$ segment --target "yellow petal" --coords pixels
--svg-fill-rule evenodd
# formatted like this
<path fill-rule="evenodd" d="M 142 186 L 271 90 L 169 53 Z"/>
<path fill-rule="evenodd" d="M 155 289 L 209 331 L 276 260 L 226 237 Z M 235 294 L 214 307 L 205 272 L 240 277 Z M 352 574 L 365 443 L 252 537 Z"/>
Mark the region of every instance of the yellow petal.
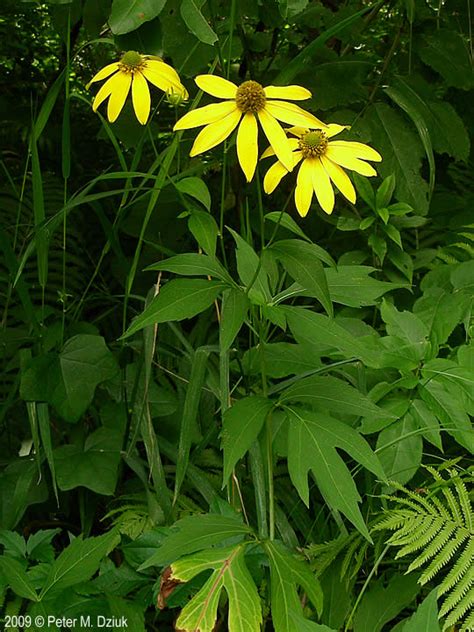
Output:
<path fill-rule="evenodd" d="M 228 99 L 234 99 L 237 91 L 237 86 L 231 82 L 221 77 L 207 74 L 209 75 L 199 75 L 194 79 L 199 88 L 205 92 L 219 98 Z"/>
<path fill-rule="evenodd" d="M 269 114 L 265 107 L 265 109 L 258 112 L 258 117 L 264 132 L 268 140 L 279 160 L 288 171 L 293 170 L 293 160 L 291 146 L 288 141 L 289 140 L 279 123 Z"/>
<path fill-rule="evenodd" d="M 313 188 L 319 203 L 321 207 L 327 214 L 331 214 L 333 210 L 335 201 L 334 191 L 333 190 L 330 179 L 319 158 L 312 159 L 312 167 L 311 172 Z"/>
<path fill-rule="evenodd" d="M 292 125 L 313 128 L 326 128 L 326 124 L 325 124 L 317 118 L 296 105 L 285 101 L 280 102 L 276 101 L 266 101 L 265 110 L 277 119 L 281 121 Z"/>
<path fill-rule="evenodd" d="M 359 158 L 373 161 L 380 162 L 382 159 L 381 155 L 375 150 L 367 145 L 358 142 L 344 141 L 341 140 L 337 141 L 332 141 L 331 146 L 343 148 L 350 152 L 355 158 Z"/>
<path fill-rule="evenodd" d="M 110 76 L 114 72 L 120 68 L 118 62 L 114 62 L 104 67 L 94 75 L 94 76 L 87 85 L 87 90 L 90 85 L 94 82 L 100 81 Z"/>
<path fill-rule="evenodd" d="M 342 147 L 333 147 L 333 143 L 330 143 L 325 154 L 327 158 L 341 166 L 354 171 L 365 176 L 373 176 L 377 175 L 375 169 L 369 164 L 353 156 L 353 153 Z"/>
<path fill-rule="evenodd" d="M 202 129 L 196 138 L 190 152 L 190 156 L 195 156 L 212 148 L 224 141 L 232 132 L 238 124 L 242 114 L 239 110 L 235 109 L 225 117 L 220 120 L 210 124 Z"/>
<path fill-rule="evenodd" d="M 258 159 L 258 127 L 256 118 L 253 113 L 246 113 L 243 117 L 238 129 L 237 138 L 237 153 L 239 162 L 248 182 L 252 180 L 256 167 Z"/>
<path fill-rule="evenodd" d="M 107 80 L 101 87 L 97 93 L 92 104 L 92 108 L 94 112 L 95 112 L 104 100 L 108 98 L 113 90 L 116 83 L 116 77 L 123 73 L 118 73 Z"/>
<path fill-rule="evenodd" d="M 218 121 L 232 112 L 237 109 L 234 101 L 224 101 L 192 110 L 178 120 L 174 127 L 174 131 L 197 127 Z"/>
<path fill-rule="evenodd" d="M 146 67 L 141 70 L 141 72 L 148 81 L 157 87 L 165 93 L 169 90 L 182 94 L 185 90 L 183 85 L 171 79 L 165 74 L 159 72 L 152 68 Z"/>
<path fill-rule="evenodd" d="M 263 184 L 265 193 L 270 194 L 273 192 L 280 182 L 283 177 L 289 173 L 282 164 L 277 160 L 268 170 L 265 175 Z"/>
<path fill-rule="evenodd" d="M 350 126 L 334 124 L 328 124 L 324 131 L 325 131 L 326 134 L 328 138 L 330 138 L 340 133 L 345 129 L 349 129 Z"/>
<path fill-rule="evenodd" d="M 303 87 L 296 85 L 291 85 L 282 87 L 278 86 L 268 86 L 264 88 L 264 93 L 268 99 L 279 99 L 302 100 L 310 98 L 312 95 L 310 91 Z"/>
<path fill-rule="evenodd" d="M 293 127 L 285 129 L 287 133 L 290 133 L 299 138 L 300 138 L 310 131 L 309 130 L 308 128 L 304 127 L 293 126 Z"/>
<path fill-rule="evenodd" d="M 177 84 L 181 84 L 181 80 L 176 70 L 169 65 L 162 61 L 154 59 L 147 59 L 145 64 L 145 68 L 152 70 L 159 74 L 166 77 L 171 81 Z"/>
<path fill-rule="evenodd" d="M 355 203 L 356 199 L 356 193 L 353 184 L 347 175 L 341 167 L 327 158 L 323 154 L 320 158 L 323 165 L 327 173 L 332 181 L 338 189 L 350 202 Z"/>
<path fill-rule="evenodd" d="M 145 125 L 148 119 L 150 111 L 151 101 L 149 88 L 146 80 L 140 72 L 135 72 L 133 77 L 132 86 L 132 100 L 135 113 L 139 122 L 143 125 Z"/>
<path fill-rule="evenodd" d="M 305 159 L 300 167 L 297 178 L 297 185 L 295 191 L 295 201 L 298 212 L 302 217 L 306 216 L 309 210 L 313 193 L 313 187 L 311 170 L 314 159 Z"/>
<path fill-rule="evenodd" d="M 260 158 L 261 159 L 271 156 L 275 155 L 275 152 L 271 146 L 270 146 L 263 152 Z M 292 149 L 292 151 L 297 150 L 299 146 L 298 141 L 298 139 L 294 138 L 288 138 L 288 142 Z"/>
<path fill-rule="evenodd" d="M 118 117 L 124 105 L 127 98 L 132 80 L 132 74 L 119 72 L 112 77 L 109 81 L 115 81 L 108 103 L 107 112 L 108 120 L 113 123 Z"/>

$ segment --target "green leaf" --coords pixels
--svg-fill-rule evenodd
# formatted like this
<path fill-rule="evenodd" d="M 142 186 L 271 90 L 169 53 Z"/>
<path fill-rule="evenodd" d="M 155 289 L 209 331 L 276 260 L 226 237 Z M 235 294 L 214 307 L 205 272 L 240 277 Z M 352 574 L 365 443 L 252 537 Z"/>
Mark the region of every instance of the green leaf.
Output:
<path fill-rule="evenodd" d="M 272 222 L 292 232 L 297 235 L 303 239 L 308 241 L 309 239 L 300 227 L 292 217 L 288 214 L 284 212 L 280 211 L 275 211 L 266 214 L 264 219 Z"/>
<path fill-rule="evenodd" d="M 385 103 L 378 103 L 369 107 L 366 113 L 358 125 L 368 127 L 374 145 L 383 157 L 383 161 L 377 167 L 380 174 L 385 177 L 394 174 L 396 181 L 396 196 L 398 200 L 408 203 L 419 213 L 426 214 L 428 207 L 428 185 L 419 174 L 424 153 L 423 147 L 415 131 L 408 126 L 402 115 Z"/>
<path fill-rule="evenodd" d="M 184 21 L 191 32 L 201 41 L 212 46 L 218 39 L 216 34 L 211 28 L 201 12 L 201 7 L 205 4 L 205 0 L 182 0 L 181 7 L 181 14 Z"/>
<path fill-rule="evenodd" d="M 415 613 L 405 624 L 402 629 L 402 632 L 440 632 L 441 629 L 438 620 L 437 594 L 437 590 L 434 588 L 418 607 Z"/>
<path fill-rule="evenodd" d="M 469 51 L 468 44 L 462 35 L 458 31 L 443 29 L 438 29 L 429 34 L 423 34 L 419 43 L 418 52 L 423 62 L 438 72 L 443 78 L 447 85 L 467 90 L 471 89 L 474 85 L 471 61 Z"/>
<path fill-rule="evenodd" d="M 210 256 L 215 256 L 217 238 L 219 231 L 218 227 L 213 217 L 208 212 L 202 211 L 197 211 L 193 210 L 189 218 L 188 223 L 189 230 L 193 235 L 201 248 Z"/>
<path fill-rule="evenodd" d="M 378 188 L 376 194 L 376 199 L 375 203 L 377 209 L 381 209 L 387 207 L 391 200 L 395 187 L 395 178 L 393 173 L 383 180 L 382 184 Z"/>
<path fill-rule="evenodd" d="M 336 269 L 329 268 L 325 270 L 331 298 L 335 302 L 352 307 L 358 307 L 370 305 L 374 305 L 379 297 L 392 290 L 402 287 L 406 287 L 405 284 L 399 284 L 380 281 L 370 276 L 376 269 L 369 266 L 347 265 L 339 265 Z"/>
<path fill-rule="evenodd" d="M 238 537 L 242 538 L 253 531 L 236 517 L 215 514 L 200 514 L 186 517 L 176 522 L 173 526 L 178 531 L 168 536 L 158 550 L 136 570 L 140 571 L 152 566 L 163 566 L 185 555 L 219 544 L 228 539 Z"/>
<path fill-rule="evenodd" d="M 404 484 L 412 478 L 420 467 L 421 463 L 423 448 L 423 442 L 420 434 L 414 434 L 418 428 L 418 425 L 411 414 L 407 413 L 404 417 L 382 430 L 378 436 L 376 450 L 388 479 Z"/>
<path fill-rule="evenodd" d="M 184 253 L 169 258 L 146 267 L 145 271 L 156 270 L 163 270 L 182 275 L 197 276 L 208 276 L 215 277 L 227 283 L 233 283 L 232 279 L 227 271 L 216 258 L 207 255 L 194 253 Z"/>
<path fill-rule="evenodd" d="M 428 345 L 428 330 L 424 322 L 413 313 L 406 310 L 399 312 L 394 305 L 383 299 L 381 310 L 381 315 L 386 325 L 386 330 L 389 335 L 397 337 L 402 340 L 413 349 L 415 355 L 418 359 L 422 359 L 425 355 Z"/>
<path fill-rule="evenodd" d="M 27 548 L 25 539 L 16 532 L 5 530 L 0 530 L 0 545 L 4 547 L 4 552 L 7 557 L 13 557 L 22 559 L 26 557 Z"/>
<path fill-rule="evenodd" d="M 393 620 L 403 609 L 409 605 L 419 592 L 421 588 L 418 584 L 416 576 L 394 575 L 390 580 L 387 586 L 385 587 L 383 578 L 373 583 L 370 589 L 365 594 L 361 601 L 354 618 L 354 632 L 380 632 L 385 624 Z"/>
<path fill-rule="evenodd" d="M 313 347 L 301 344 L 283 343 L 263 343 L 246 351 L 243 358 L 243 364 L 245 375 L 257 375 L 264 371 L 268 377 L 272 377 L 279 378 L 294 374 L 300 374 L 309 371 L 314 371 L 322 366 L 318 353 L 318 350 Z"/>
<path fill-rule="evenodd" d="M 82 536 L 77 537 L 67 548 L 62 551 L 51 567 L 44 582 L 40 596 L 40 600 L 51 599 L 67 588 L 90 579 L 98 569 L 101 562 L 119 543 L 120 537 L 116 531 L 111 531 L 103 535 L 82 540 Z"/>
<path fill-rule="evenodd" d="M 85 412 L 93 400 L 96 387 L 101 383 L 113 377 L 118 369 L 115 359 L 101 336 L 86 334 L 79 334 L 68 340 L 59 355 L 51 353 L 34 359 L 22 374 L 21 385 L 20 389 L 23 399 L 31 401 L 46 401 L 53 405 L 59 414 L 67 421 L 71 423 L 77 422 Z"/>
<path fill-rule="evenodd" d="M 246 565 L 244 556 L 245 546 L 239 546 L 222 549 L 202 551 L 172 564 L 172 579 L 187 582 L 204 570 L 213 569 L 213 573 L 195 596 L 189 601 L 180 614 L 176 623 L 177 628 L 186 632 L 213 632 L 215 625 L 220 594 L 224 588 L 227 594 L 229 602 L 228 621 L 226 629 L 230 632 L 260 632 L 262 621 L 262 607 L 257 588 Z"/>
<path fill-rule="evenodd" d="M 269 561 L 271 582 L 271 601 L 272 621 L 275 632 L 293 632 L 295 629 L 293 625 L 293 616 L 302 616 L 302 610 L 297 590 L 298 585 L 302 587 L 319 613 L 321 613 L 323 602 L 322 592 L 318 581 L 308 565 L 296 557 L 278 541 L 267 541 L 264 546 Z"/>
<path fill-rule="evenodd" d="M 5 578 L 9 586 L 15 594 L 31 601 L 38 602 L 38 597 L 35 588 L 28 576 L 24 567 L 26 565 L 11 557 L 4 556 L 0 556 L 0 571 Z"/>
<path fill-rule="evenodd" d="M 252 247 L 237 233 L 229 228 L 237 246 L 236 254 L 238 274 L 242 282 L 248 291 L 248 295 L 251 300 L 255 300 L 259 305 L 269 301 L 271 296 L 266 272 L 260 262 L 260 258 Z"/>
<path fill-rule="evenodd" d="M 273 401 L 259 396 L 251 396 L 239 400 L 225 412 L 223 419 L 223 428 L 221 434 L 222 444 L 224 455 L 223 487 L 226 484 L 238 460 L 242 458 L 259 435 L 268 414 L 273 406 Z"/>
<path fill-rule="evenodd" d="M 375 194 L 373 190 L 372 186 L 368 178 L 360 175 L 354 172 L 352 175 L 356 189 L 358 194 L 366 203 L 374 211 L 376 207 L 375 202 Z"/>
<path fill-rule="evenodd" d="M 247 317 L 249 306 L 249 302 L 246 294 L 241 289 L 231 289 L 223 294 L 221 317 L 219 332 L 221 354 L 230 349 L 244 322 Z"/>
<path fill-rule="evenodd" d="M 420 396 L 425 402 L 430 410 L 436 415 L 441 422 L 443 427 L 455 440 L 459 444 L 464 447 L 472 453 L 474 453 L 474 439 L 472 431 L 472 425 L 468 415 L 463 406 L 461 401 L 454 399 L 451 391 L 435 378 L 430 379 L 425 385 L 419 387 Z"/>
<path fill-rule="evenodd" d="M 188 177 L 180 180 L 176 183 L 176 187 L 180 192 L 188 195 L 199 201 L 206 209 L 208 211 L 210 211 L 211 205 L 211 198 L 209 190 L 205 182 L 201 178 L 195 177 Z"/>
<path fill-rule="evenodd" d="M 297 240 L 285 240 L 274 243 L 269 250 L 274 253 L 286 270 L 295 281 L 300 284 L 309 295 L 319 300 L 328 314 L 332 317 L 333 311 L 329 291 L 324 269 L 319 260 L 320 257 L 319 248 L 313 244 L 308 243 Z"/>
<path fill-rule="evenodd" d="M 122 338 L 127 338 L 149 325 L 172 321 L 178 321 L 191 318 L 207 309 L 227 286 L 220 282 L 200 279 L 176 279 L 170 281 L 163 286 L 159 293 L 142 313 L 134 319 Z"/>
<path fill-rule="evenodd" d="M 107 428 L 99 428 L 87 437 L 83 448 L 78 445 L 64 445 L 57 448 L 53 452 L 56 469 L 57 482 L 60 489 L 66 491 L 82 486 L 87 488 L 99 494 L 112 495 L 116 486 L 122 441 L 122 432 Z"/>
<path fill-rule="evenodd" d="M 284 390 L 280 394 L 279 404 L 283 404 L 289 401 L 295 401 L 313 406 L 320 409 L 326 409 L 337 413 L 348 414 L 364 417 L 375 415 L 383 417 L 391 417 L 391 415 L 379 408 L 374 402 L 344 381 L 334 377 L 316 375 L 301 379 Z"/>
<path fill-rule="evenodd" d="M 299 632 L 338 632 L 331 628 L 330 628 L 325 625 L 315 623 L 309 620 L 305 619 L 299 615 L 291 611 L 290 616 L 292 624 L 291 630 L 296 630 Z"/>
<path fill-rule="evenodd" d="M 291 331 L 298 343 L 312 346 L 318 344 L 339 350 L 346 358 L 357 357 L 370 366 L 378 366 L 378 354 L 370 349 L 335 321 L 324 315 L 306 309 L 294 307 L 282 307 L 286 316 Z"/>
<path fill-rule="evenodd" d="M 112 32 L 116 35 L 128 33 L 136 29 L 144 23 L 153 19 L 159 15 L 166 4 L 166 0 L 113 0 L 109 23 Z"/>
<path fill-rule="evenodd" d="M 424 401 L 420 399 L 413 400 L 410 412 L 419 429 L 424 429 L 423 437 L 441 451 L 443 450 L 442 445 L 442 441 L 440 431 L 440 425 L 438 419 L 431 409 L 430 410 Z"/>
<path fill-rule="evenodd" d="M 382 466 L 366 441 L 359 433 L 349 426 L 327 415 L 294 407 L 288 408 L 290 423 L 288 434 L 288 467 L 291 479 L 304 503 L 309 507 L 308 471 L 312 471 L 320 491 L 332 509 L 341 511 L 370 542 L 370 536 L 357 504 L 361 501 L 352 477 L 346 465 L 335 448 L 342 449 L 362 465 L 385 481 L 385 476 Z"/>

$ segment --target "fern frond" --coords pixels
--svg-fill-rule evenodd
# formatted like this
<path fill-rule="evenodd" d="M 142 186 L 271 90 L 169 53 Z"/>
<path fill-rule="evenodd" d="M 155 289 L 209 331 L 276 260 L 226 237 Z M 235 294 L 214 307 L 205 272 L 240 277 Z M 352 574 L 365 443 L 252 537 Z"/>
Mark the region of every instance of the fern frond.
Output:
<path fill-rule="evenodd" d="M 393 533 L 387 541 L 390 545 L 399 547 L 396 559 L 413 554 L 418 554 L 409 566 L 407 572 L 427 566 L 418 581 L 423 585 L 430 581 L 447 567 L 448 571 L 438 587 L 438 596 L 445 595 L 444 601 L 440 610 L 439 617 L 446 617 L 444 629 L 458 623 L 465 618 L 462 630 L 471 628 L 474 618 L 472 610 L 474 603 L 474 517 L 469 493 L 460 472 L 453 469 L 445 469 L 449 478 L 446 478 L 433 468 L 427 467 L 436 483 L 430 487 L 429 495 L 423 496 L 412 491 L 399 484 L 392 485 L 400 492 L 400 496 L 386 496 L 388 501 L 396 504 L 393 509 L 385 510 L 382 519 L 374 526 L 373 530 L 389 530 Z"/>

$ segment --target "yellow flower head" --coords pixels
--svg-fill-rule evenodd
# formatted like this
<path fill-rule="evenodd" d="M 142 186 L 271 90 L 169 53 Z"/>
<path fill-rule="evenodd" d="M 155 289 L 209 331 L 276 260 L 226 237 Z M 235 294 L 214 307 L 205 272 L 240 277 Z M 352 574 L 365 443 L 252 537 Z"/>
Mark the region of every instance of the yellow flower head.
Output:
<path fill-rule="evenodd" d="M 249 183 L 254 175 L 258 159 L 258 120 L 274 152 L 287 171 L 291 171 L 293 167 L 293 159 L 291 147 L 283 129 L 278 121 L 294 125 L 300 125 L 309 128 L 326 128 L 325 124 L 311 114 L 284 99 L 301 100 L 311 97 L 311 93 L 306 89 L 296 85 L 281 87 L 273 86 L 263 87 L 255 81 L 245 81 L 239 86 L 223 78 L 212 75 L 199 75 L 195 80 L 199 88 L 207 93 L 224 101 L 193 110 L 184 115 L 174 126 L 174 131 L 205 126 L 197 135 L 189 156 L 196 156 L 220 144 L 238 127 L 236 144 L 238 160 Z"/>
<path fill-rule="evenodd" d="M 170 66 L 157 57 L 146 55 L 142 55 L 134 51 L 129 51 L 124 54 L 119 62 L 115 62 L 104 67 L 92 78 L 87 87 L 93 83 L 108 78 L 98 91 L 93 103 L 93 110 L 96 111 L 103 101 L 109 98 L 107 110 L 108 121 L 114 122 L 118 117 L 124 105 L 131 87 L 133 107 L 138 120 L 144 126 L 149 118 L 151 102 L 150 93 L 147 81 L 165 92 L 179 95 L 183 98 L 188 98 L 187 92 L 182 84 L 176 71 Z"/>
<path fill-rule="evenodd" d="M 332 213 L 335 201 L 332 183 L 353 204 L 357 198 L 353 184 L 342 167 L 366 176 L 377 176 L 375 169 L 364 160 L 379 162 L 382 158 L 379 153 L 367 145 L 361 143 L 338 140 L 329 141 L 347 127 L 330 123 L 326 128 L 312 131 L 302 128 L 294 127 L 287 130 L 294 136 L 288 140 L 293 156 L 293 167 L 301 163 L 297 177 L 297 185 L 295 191 L 295 201 L 298 212 L 303 218 L 308 212 L 314 192 L 322 209 L 328 214 Z M 272 193 L 282 179 L 289 171 L 283 163 L 279 160 L 270 167 L 264 178 L 264 189 L 266 193 Z M 276 154 L 271 146 L 262 154 L 262 158 Z"/>

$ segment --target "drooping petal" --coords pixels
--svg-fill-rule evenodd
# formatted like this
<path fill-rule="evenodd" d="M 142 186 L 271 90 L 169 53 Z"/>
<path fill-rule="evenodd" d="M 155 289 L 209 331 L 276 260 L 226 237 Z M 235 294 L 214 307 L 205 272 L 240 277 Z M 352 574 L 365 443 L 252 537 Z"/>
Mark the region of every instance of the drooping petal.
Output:
<path fill-rule="evenodd" d="M 237 91 L 237 86 L 233 83 L 221 77 L 207 74 L 208 75 L 199 75 L 194 79 L 200 89 L 209 94 L 218 98 L 227 99 L 234 99 Z"/>
<path fill-rule="evenodd" d="M 291 127 L 286 129 L 286 132 L 291 134 L 299 138 L 300 138 L 309 132 L 309 129 L 305 127 L 293 126 Z"/>
<path fill-rule="evenodd" d="M 237 154 L 239 162 L 248 182 L 252 180 L 256 167 L 258 159 L 258 127 L 256 118 L 254 114 L 249 112 L 244 115 L 238 129 L 237 136 Z"/>
<path fill-rule="evenodd" d="M 295 202 L 298 213 L 303 217 L 305 217 L 309 210 L 313 193 L 312 170 L 314 159 L 308 158 L 302 161 L 297 178 L 297 185 L 295 191 Z"/>
<path fill-rule="evenodd" d="M 232 132 L 238 124 L 242 114 L 239 110 L 236 109 L 222 119 L 208 125 L 202 129 L 196 138 L 189 155 L 192 157 L 204 152 L 216 146 L 226 139 Z"/>
<path fill-rule="evenodd" d="M 295 104 L 284 101 L 267 101 L 264 109 L 275 118 L 282 122 L 297 126 L 313 128 L 326 128 L 326 124 L 321 121 L 313 115 L 307 112 Z"/>
<path fill-rule="evenodd" d="M 275 152 L 271 146 L 269 146 L 262 154 L 259 159 L 263 159 L 267 157 L 275 155 Z M 298 141 L 298 139 L 294 138 L 288 138 L 288 142 L 290 145 L 292 149 L 292 151 L 297 150 L 299 146 Z"/>
<path fill-rule="evenodd" d="M 146 59 L 145 67 L 158 73 L 166 77 L 171 81 L 177 84 L 181 84 L 181 80 L 177 72 L 174 68 L 162 61 L 157 59 Z"/>
<path fill-rule="evenodd" d="M 107 80 L 101 87 L 97 93 L 92 104 L 92 108 L 94 112 L 98 109 L 102 102 L 108 98 L 114 89 L 116 83 L 116 79 L 117 75 L 122 73 L 118 73 Z"/>
<path fill-rule="evenodd" d="M 342 147 L 333 147 L 333 143 L 330 143 L 327 148 L 325 155 L 332 161 L 345 168 L 353 170 L 360 174 L 368 177 L 377 175 L 375 169 L 369 164 L 353 156 L 353 153 Z"/>
<path fill-rule="evenodd" d="M 100 81 L 110 76 L 111 74 L 119 69 L 119 65 L 118 61 L 113 63 L 109 64 L 104 67 L 96 73 L 87 85 L 87 90 L 90 85 L 94 82 Z"/>
<path fill-rule="evenodd" d="M 145 78 L 151 83 L 157 87 L 165 93 L 169 90 L 177 93 L 182 94 L 185 90 L 184 86 L 180 83 L 159 72 L 154 69 L 148 67 L 144 67 L 141 71 Z"/>
<path fill-rule="evenodd" d="M 345 129 L 349 129 L 349 126 L 336 124 L 328 124 L 327 128 L 324 130 L 328 138 L 330 138 L 340 133 Z"/>
<path fill-rule="evenodd" d="M 289 86 L 268 86 L 264 88 L 264 93 L 268 99 L 279 99 L 302 100 L 306 99 L 311 98 L 312 94 L 310 91 L 303 87 L 296 85 L 291 85 Z"/>
<path fill-rule="evenodd" d="M 288 171 L 293 170 L 293 160 L 291 146 L 285 133 L 279 123 L 265 109 L 258 111 L 258 117 L 264 132 L 268 140 L 279 160 Z"/>
<path fill-rule="evenodd" d="M 113 123 L 118 117 L 126 101 L 130 88 L 132 80 L 132 73 L 127 73 L 119 72 L 112 77 L 109 81 L 110 82 L 114 81 L 114 85 L 108 102 L 107 112 L 108 120 Z"/>
<path fill-rule="evenodd" d="M 232 112 L 237 109 L 234 101 L 224 101 L 192 110 L 179 119 L 174 127 L 174 131 L 197 127 L 218 121 Z"/>
<path fill-rule="evenodd" d="M 283 177 L 289 173 L 282 164 L 277 160 L 268 170 L 264 178 L 263 184 L 265 193 L 270 194 L 273 192 L 280 182 Z"/>
<path fill-rule="evenodd" d="M 151 100 L 149 88 L 146 80 L 140 72 L 134 72 L 132 84 L 132 100 L 135 113 L 139 122 L 143 125 L 145 125 L 149 116 L 151 104 Z"/>
<path fill-rule="evenodd" d="M 320 206 L 327 214 L 331 214 L 333 210 L 335 201 L 334 191 L 333 190 L 330 179 L 319 157 L 314 159 L 313 158 L 311 171 L 312 181 L 312 185 Z"/>
<path fill-rule="evenodd" d="M 345 141 L 339 140 L 331 142 L 331 146 L 342 148 L 346 150 L 352 154 L 355 158 L 359 158 L 378 162 L 382 161 L 382 156 L 375 150 L 369 146 L 359 142 Z"/>
<path fill-rule="evenodd" d="M 334 184 L 338 189 L 350 202 L 355 203 L 356 199 L 356 192 L 351 181 L 343 169 L 337 164 L 328 159 L 324 154 L 320 158 L 325 170 Z"/>

